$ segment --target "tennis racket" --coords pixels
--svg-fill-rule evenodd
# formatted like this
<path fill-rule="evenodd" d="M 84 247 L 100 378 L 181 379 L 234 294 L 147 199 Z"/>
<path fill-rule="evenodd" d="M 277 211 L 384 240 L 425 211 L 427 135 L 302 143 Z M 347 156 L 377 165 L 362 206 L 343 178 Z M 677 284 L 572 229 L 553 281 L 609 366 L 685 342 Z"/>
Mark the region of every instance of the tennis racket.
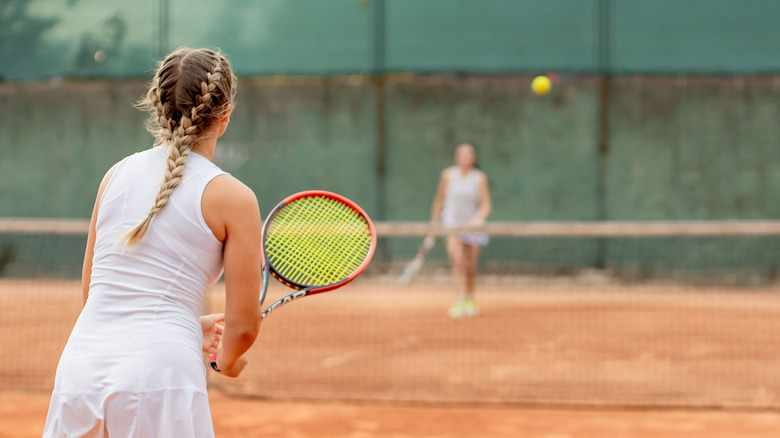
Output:
<path fill-rule="evenodd" d="M 402 285 L 408 285 L 416 274 L 417 274 L 423 265 L 425 257 L 435 244 L 435 237 L 432 235 L 427 235 L 423 241 L 414 258 L 406 266 L 401 276 L 397 279 L 397 284 Z"/>
<path fill-rule="evenodd" d="M 264 259 L 263 282 L 259 305 L 264 303 L 268 286 L 269 273 L 280 282 L 296 291 L 272 303 L 261 314 L 262 319 L 282 305 L 303 297 L 333 290 L 348 284 L 363 272 L 372 258 L 376 245 L 376 233 L 370 218 L 358 205 L 341 195 L 324 191 L 308 191 L 295 194 L 283 200 L 270 212 L 262 228 L 262 247 Z M 215 353 L 210 356 L 210 366 L 219 373 Z"/>

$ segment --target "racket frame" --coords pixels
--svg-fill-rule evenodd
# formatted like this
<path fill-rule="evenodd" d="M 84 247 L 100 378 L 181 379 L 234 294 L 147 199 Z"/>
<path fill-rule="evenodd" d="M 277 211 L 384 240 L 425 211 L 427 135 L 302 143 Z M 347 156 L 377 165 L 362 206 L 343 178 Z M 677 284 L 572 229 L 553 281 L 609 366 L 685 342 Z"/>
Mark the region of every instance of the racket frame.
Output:
<path fill-rule="evenodd" d="M 345 197 L 335 193 L 321 190 L 310 190 L 294 194 L 284 199 L 272 209 L 263 225 L 261 233 L 261 246 L 263 257 L 262 286 L 259 302 L 261 308 L 267 295 L 270 274 L 280 282 L 286 286 L 297 290 L 281 298 L 269 305 L 261 314 L 261 319 L 265 318 L 270 312 L 283 305 L 306 296 L 322 293 L 339 288 L 351 282 L 363 272 L 372 259 L 377 243 L 377 238 L 374 226 L 370 218 L 362 208 L 352 201 Z M 367 223 L 371 238 L 371 243 L 369 251 L 361 265 L 351 274 L 346 278 L 334 283 L 322 286 L 312 287 L 307 287 L 290 281 L 278 273 L 272 268 L 265 243 L 268 227 L 280 210 L 291 203 L 302 198 L 317 196 L 329 197 L 337 200 L 360 214 Z M 209 356 L 209 363 L 212 369 L 220 373 L 216 363 L 216 352 Z"/>
<path fill-rule="evenodd" d="M 266 269 L 268 269 L 271 275 L 283 284 L 293 289 L 300 290 L 308 289 L 307 295 L 311 295 L 329 291 L 343 286 L 354 280 L 363 272 L 370 262 L 373 256 L 376 246 L 376 234 L 374 226 L 371 220 L 364 210 L 355 203 L 347 198 L 338 194 L 331 192 L 319 190 L 310 190 L 297 193 L 290 196 L 281 201 L 269 214 L 263 226 L 262 233 L 262 250 Z M 371 238 L 371 243 L 369 251 L 362 263 L 355 271 L 346 278 L 330 284 L 316 287 L 302 285 L 295 282 L 291 281 L 280 274 L 274 269 L 270 261 L 265 243 L 268 227 L 280 210 L 286 206 L 302 198 L 319 196 L 333 198 L 360 214 L 367 224 Z"/>

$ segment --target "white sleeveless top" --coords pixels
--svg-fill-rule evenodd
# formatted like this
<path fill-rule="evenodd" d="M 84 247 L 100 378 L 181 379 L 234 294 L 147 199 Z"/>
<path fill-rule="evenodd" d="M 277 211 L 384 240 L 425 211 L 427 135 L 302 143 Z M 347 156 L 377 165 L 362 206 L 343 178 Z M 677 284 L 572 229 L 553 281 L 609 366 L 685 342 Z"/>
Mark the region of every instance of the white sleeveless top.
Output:
<path fill-rule="evenodd" d="M 455 166 L 448 169 L 448 184 L 445 190 L 441 219 L 442 225 L 449 227 L 463 226 L 468 225 L 478 213 L 480 206 L 479 172 L 471 168 L 464 177 L 459 167 Z M 470 233 L 464 233 L 457 236 L 463 243 L 473 245 L 484 245 L 488 243 L 488 236 L 484 234 Z"/>
<path fill-rule="evenodd" d="M 101 199 L 97 225 L 97 235 L 90 287 L 90 298 L 112 296 L 119 289 L 123 298 L 131 292 L 136 294 L 172 297 L 194 315 L 198 315 L 203 301 L 205 289 L 216 281 L 222 273 L 222 243 L 215 237 L 202 216 L 201 202 L 204 189 L 213 178 L 225 173 L 209 160 L 195 153 L 190 153 L 180 186 L 175 188 L 166 206 L 154 217 L 145 237 L 131 252 L 116 242 L 121 235 L 144 219 L 153 203 L 165 171 L 167 151 L 163 146 L 129 156 L 118 166 Z"/>
<path fill-rule="evenodd" d="M 90 431 L 101 431 L 96 436 L 143 436 L 212 437 L 213 433 L 206 389 L 206 375 L 202 354 L 202 332 L 198 317 L 206 290 L 222 273 L 222 243 L 217 240 L 203 219 L 200 200 L 210 180 L 225 173 L 204 157 L 191 152 L 181 183 L 174 191 L 165 207 L 154 217 L 145 237 L 132 251 L 125 250 L 118 238 L 147 215 L 163 178 L 167 153 L 165 147 L 156 147 L 128 157 L 117 167 L 101 198 L 98 212 L 96 240 L 89 296 L 60 359 L 44 436 L 81 436 Z"/>
<path fill-rule="evenodd" d="M 458 226 L 467 225 L 476 215 L 479 210 L 480 204 L 479 173 L 476 169 L 470 169 L 464 177 L 457 166 L 448 169 L 448 184 L 446 188 L 441 216 L 443 225 L 448 226 Z"/>

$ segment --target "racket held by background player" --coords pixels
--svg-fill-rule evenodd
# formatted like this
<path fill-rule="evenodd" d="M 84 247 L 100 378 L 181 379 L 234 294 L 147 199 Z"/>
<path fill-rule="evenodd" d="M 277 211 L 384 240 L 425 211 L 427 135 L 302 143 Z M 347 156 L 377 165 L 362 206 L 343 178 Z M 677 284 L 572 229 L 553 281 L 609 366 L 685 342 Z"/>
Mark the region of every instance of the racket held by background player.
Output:
<path fill-rule="evenodd" d="M 422 244 L 414 257 L 406 266 L 402 274 L 397 281 L 397 285 L 408 285 L 422 267 L 424 262 L 425 257 L 435 244 L 435 237 L 429 234 L 429 235 L 425 237 Z"/>

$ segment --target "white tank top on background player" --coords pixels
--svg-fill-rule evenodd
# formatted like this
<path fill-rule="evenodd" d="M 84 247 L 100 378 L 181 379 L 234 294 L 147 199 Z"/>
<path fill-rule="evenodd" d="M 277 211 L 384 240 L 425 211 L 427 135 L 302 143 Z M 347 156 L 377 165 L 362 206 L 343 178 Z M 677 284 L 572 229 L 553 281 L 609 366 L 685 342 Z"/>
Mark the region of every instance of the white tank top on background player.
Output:
<path fill-rule="evenodd" d="M 470 169 L 464 176 L 459 167 L 455 166 L 446 170 L 448 174 L 448 182 L 445 192 L 441 217 L 442 226 L 449 227 L 464 226 L 469 224 L 478 213 L 480 206 L 480 187 L 479 183 L 480 173 L 474 169 Z M 458 236 L 463 243 L 473 245 L 486 245 L 489 241 L 487 234 L 465 233 Z"/>
<path fill-rule="evenodd" d="M 202 333 L 199 316 L 207 287 L 215 283 L 222 273 L 222 244 L 212 233 L 202 216 L 201 201 L 204 188 L 214 178 L 225 173 L 207 159 L 194 153 L 190 154 L 181 184 L 175 189 L 166 206 L 154 218 L 144 238 L 134 250 L 128 252 L 117 240 L 124 232 L 140 222 L 149 211 L 163 178 L 167 153 L 165 147 L 156 147 L 127 157 L 117 168 L 101 198 L 97 219 L 95 252 L 88 300 L 76 323 L 60 360 L 45 429 L 44 436 L 78 436 L 145 437 L 150 436 L 213 437 L 213 430 L 206 389 L 206 373 L 202 358 Z"/>

